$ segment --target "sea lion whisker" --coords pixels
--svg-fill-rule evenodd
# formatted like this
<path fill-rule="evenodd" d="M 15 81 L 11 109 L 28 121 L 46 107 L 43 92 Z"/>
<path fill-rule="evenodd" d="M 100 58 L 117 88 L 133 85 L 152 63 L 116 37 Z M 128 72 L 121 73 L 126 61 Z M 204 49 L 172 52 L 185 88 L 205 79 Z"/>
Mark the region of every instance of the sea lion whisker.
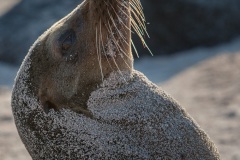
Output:
<path fill-rule="evenodd" d="M 142 33 L 138 26 L 136 22 L 133 20 L 131 20 L 131 25 L 135 32 L 137 34 L 140 39 L 143 45 L 145 42 L 145 41 L 143 37 L 144 33 L 143 35 L 143 31 Z"/>
<path fill-rule="evenodd" d="M 121 7 L 118 5 L 117 6 L 120 11 L 121 9 L 121 13 L 122 13 L 126 16 L 127 16 L 127 19 L 128 17 L 131 21 L 133 19 L 131 15 L 128 15 L 129 14 L 125 13 L 125 11 L 123 11 Z M 129 30 L 133 33 L 134 33 L 131 29 Z M 136 29 L 134 28 L 133 28 L 134 30 Z M 131 12 L 131 11 L 130 10 L 130 12 Z M 124 22 L 123 23 L 124 25 Z M 132 25 L 131 24 L 131 26 L 132 26 Z M 128 28 L 128 27 L 127 26 L 127 28 Z"/>
<path fill-rule="evenodd" d="M 121 36 L 121 34 L 118 27 L 117 26 L 112 16 L 110 14 L 108 9 L 108 13 L 110 17 L 110 19 L 117 32 L 118 33 L 119 33 L 120 38 Z M 123 40 L 127 39 L 124 37 L 123 37 L 122 36 Z"/>
<path fill-rule="evenodd" d="M 148 38 L 150 38 L 150 37 L 147 31 L 145 23 L 146 22 L 145 17 L 143 12 L 143 8 L 140 1 L 139 0 L 135 1 L 137 0 L 132 0 L 131 2 L 130 0 L 131 9 L 131 13 L 133 13 L 134 17 L 138 19 L 139 23 L 140 26 L 141 24 L 141 27 L 144 31 Z M 135 13 L 134 10 L 137 11 L 138 14 Z M 134 19 L 133 17 L 132 19 Z M 131 3 L 132 2 L 134 3 Z"/>
<path fill-rule="evenodd" d="M 113 72 L 114 70 L 111 64 L 108 59 L 105 49 L 103 42 L 103 39 L 101 26 L 100 24 L 100 32 L 101 44 L 104 55 L 109 65 Z M 107 39 L 108 39 L 108 38 L 107 37 Z"/>
<path fill-rule="evenodd" d="M 140 37 L 141 41 L 144 41 L 145 41 L 143 37 L 142 38 L 142 34 L 143 36 L 145 31 L 148 36 L 147 30 L 146 32 L 146 27 L 144 27 L 144 25 L 140 20 L 136 14 L 135 12 L 131 12 L 136 16 L 133 17 L 136 17 L 138 22 L 137 24 L 134 19 L 132 17 L 128 17 L 130 18 L 132 23 L 131 24 L 135 32 L 139 33 L 141 33 L 137 35 Z M 122 10 L 122 12 L 128 16 L 123 10 L 118 6 L 120 10 Z M 145 44 L 143 42 L 141 43 Z M 143 31 L 142 29 L 143 27 Z"/>
<path fill-rule="evenodd" d="M 127 53 L 121 48 L 115 39 L 115 38 L 112 34 L 111 37 L 115 40 L 111 41 L 116 45 L 116 49 L 118 50 L 119 54 L 123 53 L 125 57 L 126 57 L 130 60 L 131 60 L 131 56 L 130 58 Z M 132 66 L 131 68 L 124 58 L 120 55 L 120 56 L 123 60 L 124 62 L 131 71 Z"/>
<path fill-rule="evenodd" d="M 139 6 L 139 7 L 143 12 L 143 7 L 140 1 L 141 0 L 131 0 L 134 2 Z"/>
<path fill-rule="evenodd" d="M 129 60 L 131 60 L 131 56 L 130 58 L 127 53 L 121 48 L 115 39 L 116 38 L 112 35 L 111 35 L 113 39 L 114 37 L 114 40 L 112 41 L 116 46 L 117 51 L 118 49 L 119 54 L 123 53 L 125 57 L 126 56 Z M 124 62 L 127 66 L 130 70 L 132 67 L 130 67 L 124 58 L 120 55 Z"/>
<path fill-rule="evenodd" d="M 114 57 L 113 56 L 113 61 L 118 70 L 125 82 L 127 82 L 127 81 L 124 76 L 117 63 Z"/>
<path fill-rule="evenodd" d="M 131 39 L 131 43 L 138 58 L 139 58 L 139 55 L 137 50 L 132 40 Z M 121 24 L 124 24 L 125 25 L 121 19 L 119 16 L 118 16 L 120 19 L 119 21 L 123 23 Z M 128 57 L 126 53 L 123 51 L 124 54 Z M 113 9 L 115 13 L 116 14 L 117 14 L 114 8 Z M 118 6 L 119 8 L 121 7 L 119 6 Z M 123 9 L 122 12 L 124 12 Z M 122 50 L 121 47 L 120 49 Z M 131 32 L 133 32 L 132 30 Z M 130 19 L 131 19 L 131 18 L 130 17 Z"/>
<path fill-rule="evenodd" d="M 128 29 L 126 30 L 128 30 L 132 32 L 130 28 L 127 26 L 126 25 L 123 21 L 122 19 L 118 14 L 114 8 L 112 4 L 110 4 L 110 5 L 112 9 L 115 14 L 115 15 L 120 23 L 122 25 Z M 127 31 L 124 30 L 125 34 Z M 128 43 L 125 44 L 130 45 Z M 124 12 L 123 10 L 122 12 Z M 110 14 L 109 12 L 108 14 Z M 121 34 L 120 35 L 121 37 Z M 125 37 L 124 38 L 125 40 Z"/>
<path fill-rule="evenodd" d="M 140 19 L 138 15 L 140 15 L 138 12 L 137 14 L 133 8 L 131 11 L 131 12 L 136 20 L 137 20 L 139 27 L 140 29 L 141 27 L 141 31 L 142 30 L 148 35 L 145 23 L 145 19 L 140 17 Z M 132 18 L 133 20 L 133 17 Z"/>
<path fill-rule="evenodd" d="M 117 5 L 116 5 L 121 12 L 122 13 L 128 18 L 130 19 L 131 17 L 131 13 L 130 15 L 125 12 L 122 8 L 121 6 Z M 125 7 L 126 10 L 128 10 L 128 7 L 126 6 L 122 6 Z"/>
<path fill-rule="evenodd" d="M 109 20 L 107 24 L 109 25 L 107 26 L 106 27 L 108 32 L 111 36 L 111 38 L 114 38 L 112 40 L 114 43 L 115 44 L 119 43 L 118 42 L 115 37 L 114 34 L 113 30 L 112 29 L 112 25 L 111 27 Z M 115 22 L 109 12 L 109 10 L 106 11 L 108 12 L 111 22 L 117 31 L 118 34 L 118 30 L 119 30 L 116 25 Z M 116 47 L 118 47 L 117 44 Z M 108 45 L 110 45 L 109 43 Z"/>
<path fill-rule="evenodd" d="M 141 22 L 142 20 L 141 24 L 146 27 L 142 27 L 145 28 L 147 27 L 143 24 L 145 24 L 145 17 L 141 8 L 136 6 L 133 4 L 131 4 L 131 0 L 129 3 L 131 7 L 130 8 L 131 15 L 133 11 L 134 13 L 134 10 L 138 12 L 138 14 L 135 13 L 134 15 L 133 13 L 134 17 L 139 17 L 140 15 L 140 18 L 138 18 Z M 130 15 L 130 16 L 124 12 L 120 6 L 118 5 L 117 5 L 118 7 L 122 12 L 123 13 L 129 18 L 132 19 L 134 18 Z M 138 1 L 134 3 L 138 4 L 141 2 Z M 144 29 L 144 30 L 148 36 L 147 30 Z M 127 5 L 126 7 L 125 5 L 126 9 L 128 9 Z M 121 2 L 116 1 L 119 3 Z M 137 11 L 139 10 L 142 12 Z M 122 4 L 121 6 L 123 6 Z"/>
<path fill-rule="evenodd" d="M 96 51 L 97 55 L 99 64 L 102 80 L 103 83 L 104 76 L 103 75 L 103 71 L 101 61 L 101 56 L 99 52 L 100 48 L 99 46 L 99 42 L 97 41 L 99 41 L 98 36 L 98 29 L 96 26 L 96 47 L 97 53 Z"/>
<path fill-rule="evenodd" d="M 120 54 L 121 52 L 130 60 L 131 60 L 131 56 L 130 58 L 127 53 L 122 49 L 118 43 L 118 42 L 113 34 L 111 34 L 111 36 L 113 39 L 113 43 L 115 44 L 118 51 Z M 112 32 L 110 24 L 108 21 L 108 26 L 106 26 L 106 27 L 108 31 L 108 33 L 113 33 L 113 30 Z M 131 68 L 125 60 L 125 59 L 121 57 L 126 65 L 127 65 L 127 66 L 130 70 Z M 125 39 L 123 42 L 127 43 Z M 119 31 L 117 28 L 116 24 L 115 26 L 118 31 Z M 111 21 L 115 21 L 112 19 L 111 17 Z M 108 13 L 110 14 L 109 11 L 108 9 Z"/>
<path fill-rule="evenodd" d="M 119 72 L 122 76 L 124 80 L 125 81 L 126 81 L 122 73 L 122 72 L 119 67 L 114 57 L 112 57 L 112 59 Z M 113 37 L 113 43 L 117 43 L 116 39 L 115 38 L 111 29 L 111 25 L 110 24 L 108 20 L 108 22 L 109 28 L 111 32 L 110 31 L 111 35 L 112 39 Z M 114 23 L 114 22 L 113 21 L 113 23 Z M 118 47 L 117 46 L 117 48 L 118 48 Z"/>
<path fill-rule="evenodd" d="M 107 54 L 104 48 L 103 43 L 101 31 L 102 31 L 101 28 L 101 24 L 102 24 L 100 20 L 100 38 L 99 43 L 101 40 L 102 44 L 102 48 L 105 56 L 106 57 L 109 64 L 111 68 L 112 69 L 113 69 L 107 57 L 106 56 Z M 109 27 L 106 27 L 108 31 L 111 35 L 111 36 L 113 39 L 113 41 L 112 41 L 115 45 L 118 44 L 117 41 L 114 36 L 113 34 L 113 30 L 112 32 L 111 27 L 109 21 L 108 22 Z M 122 73 L 115 59 L 114 58 L 113 56 L 112 59 L 113 57 L 113 61 L 115 65 L 120 73 L 121 75 Z M 114 21 L 112 16 L 110 15 L 109 10 L 107 10 L 109 14 L 110 19 L 112 20 L 112 23 L 116 28 L 117 31 L 118 29 Z M 126 66 L 130 69 L 132 68 L 127 64 L 125 60 L 124 59 L 124 63 L 125 63 L 129 66 Z M 123 50 L 117 46 L 119 45 L 116 46 L 118 47 L 116 47 L 119 51 L 119 49 Z M 131 58 L 126 55 L 129 59 Z"/>
<path fill-rule="evenodd" d="M 142 16 L 142 18 L 143 16 L 145 20 L 145 16 L 143 11 L 143 7 L 140 1 L 141 0 L 133 0 L 130 2 L 133 2 L 138 10 L 139 10 Z"/>
<path fill-rule="evenodd" d="M 143 8 L 140 1 L 139 0 L 135 1 L 137 0 L 132 0 L 131 2 L 130 0 L 131 9 L 131 13 L 134 13 L 134 17 L 140 20 L 139 21 L 140 23 L 138 24 L 141 24 L 141 27 L 144 31 L 148 38 L 150 38 L 150 37 L 147 31 L 145 23 L 146 22 L 145 17 L 143 12 Z M 138 14 L 135 13 L 134 10 L 137 11 Z M 140 19 L 139 17 L 140 15 Z M 132 2 L 134 3 L 131 3 Z"/>
<path fill-rule="evenodd" d="M 133 28 L 136 33 L 140 35 L 138 35 L 142 41 L 143 39 L 144 41 L 143 35 L 144 37 L 144 32 L 142 30 L 138 25 L 134 19 L 132 19 L 131 22 Z"/>
<path fill-rule="evenodd" d="M 131 10 L 132 12 L 135 11 L 138 13 L 137 16 L 140 17 L 141 20 L 144 21 L 145 21 L 145 19 L 144 15 L 140 10 L 135 4 L 135 3 L 130 2 L 129 4 L 131 5 Z"/>
<path fill-rule="evenodd" d="M 130 46 L 128 42 L 126 41 L 126 37 L 123 36 L 123 35 L 118 28 L 114 22 L 114 21 L 113 17 L 110 17 L 110 19 L 116 29 L 117 32 L 122 39 L 126 45 Z M 109 11 L 108 9 L 108 14 L 110 14 Z"/>
<path fill-rule="evenodd" d="M 131 42 L 131 43 L 137 56 L 138 59 L 139 57 L 139 55 L 134 43 L 132 39 Z"/>
<path fill-rule="evenodd" d="M 129 66 L 129 65 L 123 57 L 123 56 L 120 55 L 120 56 L 125 64 L 127 65 L 128 69 L 132 70 L 131 69 L 133 68 Z"/>
<path fill-rule="evenodd" d="M 145 16 L 143 12 L 143 7 L 142 9 L 141 4 L 138 0 L 138 2 L 134 1 L 130 1 L 131 9 L 132 9 L 136 10 L 139 14 L 140 18 L 141 16 L 142 21 L 145 21 Z"/>
<path fill-rule="evenodd" d="M 123 36 L 121 32 L 120 34 L 120 32 L 115 22 L 115 21 L 111 15 L 108 9 L 107 11 L 111 21 L 118 32 L 119 34 L 123 39 L 124 40 L 127 38 Z"/>
<path fill-rule="evenodd" d="M 127 54 L 119 45 L 115 39 L 115 38 L 112 34 L 111 36 L 113 39 L 113 41 L 112 41 L 116 46 L 117 51 L 119 52 L 119 56 L 123 59 L 124 62 L 131 71 L 132 66 L 131 68 L 129 65 L 124 58 L 123 58 L 121 54 L 123 53 L 125 57 L 127 57 L 130 61 L 131 59 Z M 112 57 L 115 64 L 118 69 L 119 69 L 119 68 L 114 58 L 115 57 Z M 121 72 L 120 69 L 119 71 Z"/>
<path fill-rule="evenodd" d="M 143 45 L 144 45 L 145 49 L 146 47 L 152 56 L 153 56 L 153 53 L 152 52 L 146 43 L 144 39 L 138 29 L 134 29 L 137 34 L 141 40 Z M 133 28 L 138 27 L 136 23 L 133 21 L 132 20 L 133 25 L 132 26 Z"/>
<path fill-rule="evenodd" d="M 139 25 L 131 15 L 130 16 L 124 12 L 120 6 L 118 5 L 117 5 L 120 11 L 121 9 L 122 13 L 126 15 L 126 16 L 130 18 L 131 22 L 131 26 L 140 39 L 144 47 L 147 48 L 151 55 L 153 56 L 153 53 L 152 52 L 146 43 L 143 37 L 144 34 L 145 36 L 144 31 L 149 38 L 147 31 L 146 33 L 145 29 L 143 32 L 142 30 L 139 26 Z M 142 18 L 141 18 L 144 23 L 145 21 L 145 17 L 144 17 Z M 132 7 L 130 7 L 131 9 L 131 14 L 132 12 Z M 121 2 L 116 1 L 119 3 Z M 139 2 L 138 2 L 136 3 L 141 3 Z"/>
<path fill-rule="evenodd" d="M 113 42 L 116 46 L 117 49 L 122 51 L 122 52 L 130 61 L 132 58 L 128 56 L 128 55 L 117 42 L 117 41 L 114 36 L 113 33 L 113 31 L 112 31 L 109 23 L 108 23 L 110 31 L 108 32 L 110 33 L 112 38 L 113 38 Z M 120 52 L 120 51 L 119 50 L 119 52 Z"/>
<path fill-rule="evenodd" d="M 117 4 L 116 5 L 121 12 L 122 13 L 129 19 L 131 19 L 131 14 L 130 15 L 123 10 L 122 7 Z M 128 10 L 128 8 L 129 7 L 125 6 L 125 9 Z M 131 12 L 131 10 L 129 11 Z"/>

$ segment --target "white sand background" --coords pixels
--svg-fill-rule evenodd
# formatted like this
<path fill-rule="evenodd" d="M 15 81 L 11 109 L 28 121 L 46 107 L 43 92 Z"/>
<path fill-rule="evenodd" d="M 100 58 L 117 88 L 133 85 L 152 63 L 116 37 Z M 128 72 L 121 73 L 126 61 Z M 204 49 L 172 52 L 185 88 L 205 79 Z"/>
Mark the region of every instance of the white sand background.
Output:
<path fill-rule="evenodd" d="M 210 48 L 196 48 L 171 57 L 163 57 L 143 58 L 137 61 L 135 65 L 135 69 L 142 71 L 151 80 L 156 83 L 167 92 L 171 94 L 177 101 L 181 103 L 190 114 L 209 135 L 218 147 L 223 160 L 240 160 L 240 38 L 229 43 Z M 10 66 L 6 64 L 0 63 L 0 160 L 29 160 L 31 159 L 24 147 L 19 137 L 15 127 L 10 104 L 12 84 L 18 68 Z M 4 13 L 19 1 L 14 0 L 0 0 L 0 15 Z"/>

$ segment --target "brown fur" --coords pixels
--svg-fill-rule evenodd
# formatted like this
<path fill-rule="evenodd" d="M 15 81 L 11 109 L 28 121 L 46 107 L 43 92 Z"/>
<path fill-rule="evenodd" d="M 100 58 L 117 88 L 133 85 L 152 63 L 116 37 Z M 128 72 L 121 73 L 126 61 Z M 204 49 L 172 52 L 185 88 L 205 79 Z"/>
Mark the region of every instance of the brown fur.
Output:
<path fill-rule="evenodd" d="M 34 89 L 35 93 L 43 105 L 46 112 L 53 107 L 56 110 L 68 107 L 77 112 L 84 113 L 87 115 L 92 115 L 88 112 L 86 104 L 91 92 L 95 90 L 105 77 L 106 78 L 113 71 L 132 71 L 133 61 L 131 49 L 131 22 L 130 4 L 123 6 L 119 2 L 114 1 L 86 0 L 71 13 L 54 25 L 40 37 L 33 47 L 31 56 L 33 67 L 32 68 L 31 76 L 34 80 Z M 75 42 L 66 53 L 62 53 L 62 42 L 59 42 L 59 38 L 69 30 L 75 34 Z M 108 54 L 111 44 L 115 55 Z M 116 14 L 121 13 L 120 16 Z"/>

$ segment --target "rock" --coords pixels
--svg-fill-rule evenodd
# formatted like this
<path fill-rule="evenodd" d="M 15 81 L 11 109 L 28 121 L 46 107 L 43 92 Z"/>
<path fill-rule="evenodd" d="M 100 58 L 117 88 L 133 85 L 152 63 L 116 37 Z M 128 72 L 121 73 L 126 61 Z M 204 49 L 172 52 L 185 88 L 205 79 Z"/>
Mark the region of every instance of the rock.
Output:
<path fill-rule="evenodd" d="M 151 39 L 146 40 L 154 55 L 161 54 L 168 54 L 198 46 L 211 46 L 219 43 L 228 41 L 240 35 L 240 0 L 194 0 L 196 1 L 188 0 L 155 0 L 147 1 L 142 1 L 147 21 L 151 24 L 147 25 Z M 24 0 L 20 3 L 4 16 L 0 17 L 0 61 L 3 61 L 19 65 L 30 47 L 40 34 L 54 23 L 72 10 L 77 5 L 82 1 L 53 0 L 49 1 L 45 0 Z M 141 47 L 142 46 L 138 38 L 134 36 L 134 40 L 138 49 L 140 55 L 146 54 L 150 55 L 149 52 Z"/>
<path fill-rule="evenodd" d="M 147 22 L 151 23 L 147 27 L 151 38 L 147 40 L 148 43 L 154 54 L 174 53 L 174 52 L 183 50 L 198 46 L 211 46 L 215 45 L 219 43 L 226 42 L 240 35 L 240 0 L 193 0 L 152 0 L 150 1 L 146 0 L 142 2 L 146 16 Z M 145 51 L 146 55 L 149 53 Z"/>

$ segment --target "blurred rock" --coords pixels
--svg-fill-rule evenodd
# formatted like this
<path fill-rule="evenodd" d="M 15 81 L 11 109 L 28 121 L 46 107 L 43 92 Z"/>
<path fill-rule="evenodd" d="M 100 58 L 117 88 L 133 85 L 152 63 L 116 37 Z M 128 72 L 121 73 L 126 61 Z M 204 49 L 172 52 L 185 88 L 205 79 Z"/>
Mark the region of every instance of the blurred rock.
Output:
<path fill-rule="evenodd" d="M 154 54 L 162 54 L 171 53 L 187 49 L 198 46 L 211 46 L 215 45 L 219 43 L 226 42 L 240 35 L 240 0 L 142 0 L 147 21 L 147 22 L 151 23 L 147 26 L 151 38 L 147 40 L 148 43 Z M 145 51 L 147 54 L 149 53 Z"/>

